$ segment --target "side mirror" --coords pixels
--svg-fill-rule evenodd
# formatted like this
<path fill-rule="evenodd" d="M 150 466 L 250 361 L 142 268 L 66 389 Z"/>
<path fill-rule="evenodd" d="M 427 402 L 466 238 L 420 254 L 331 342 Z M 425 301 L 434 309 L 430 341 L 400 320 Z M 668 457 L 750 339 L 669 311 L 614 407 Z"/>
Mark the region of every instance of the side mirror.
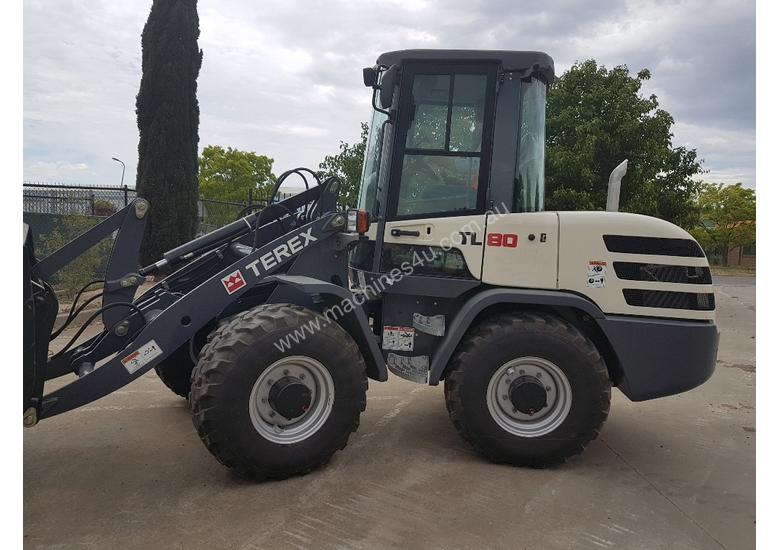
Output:
<path fill-rule="evenodd" d="M 363 82 L 366 87 L 374 87 L 377 82 L 377 70 L 372 67 L 368 67 L 363 69 Z"/>
<path fill-rule="evenodd" d="M 392 65 L 383 73 L 380 85 L 380 89 L 379 98 L 381 107 L 388 110 L 392 105 L 393 92 L 397 82 L 399 69 L 398 65 Z"/>

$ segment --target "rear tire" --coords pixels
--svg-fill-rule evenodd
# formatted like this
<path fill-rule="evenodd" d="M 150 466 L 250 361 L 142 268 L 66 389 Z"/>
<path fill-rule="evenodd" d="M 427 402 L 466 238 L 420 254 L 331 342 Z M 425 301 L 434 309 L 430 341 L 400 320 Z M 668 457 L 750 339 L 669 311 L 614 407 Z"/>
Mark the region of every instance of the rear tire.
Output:
<path fill-rule="evenodd" d="M 191 379 L 192 370 L 195 366 L 190 356 L 189 350 L 190 342 L 188 341 L 162 362 L 155 367 L 155 371 L 158 376 L 165 385 L 167 387 L 176 394 L 186 399 L 190 391 Z"/>
<path fill-rule="evenodd" d="M 606 366 L 596 347 L 577 328 L 555 316 L 544 313 L 520 312 L 500 315 L 482 322 L 464 337 L 453 356 L 445 383 L 445 398 L 450 417 L 461 436 L 478 451 L 494 462 L 523 466 L 542 467 L 559 463 L 583 451 L 586 445 L 596 437 L 609 412 L 611 385 Z"/>
<path fill-rule="evenodd" d="M 351 433 L 358 429 L 360 413 L 365 410 L 367 383 L 364 361 L 353 339 L 337 324 L 329 321 L 318 313 L 295 305 L 283 304 L 266 304 L 244 312 L 218 330 L 201 352 L 199 361 L 192 374 L 190 401 L 194 425 L 207 448 L 220 462 L 244 477 L 256 480 L 286 478 L 311 471 L 325 464 L 336 451 L 344 448 Z M 280 391 L 285 391 L 283 383 L 291 384 L 293 394 L 303 391 L 308 396 L 307 405 L 298 404 L 293 413 L 281 405 Z M 280 351 L 277 345 L 296 330 L 306 335 L 285 351 Z"/>

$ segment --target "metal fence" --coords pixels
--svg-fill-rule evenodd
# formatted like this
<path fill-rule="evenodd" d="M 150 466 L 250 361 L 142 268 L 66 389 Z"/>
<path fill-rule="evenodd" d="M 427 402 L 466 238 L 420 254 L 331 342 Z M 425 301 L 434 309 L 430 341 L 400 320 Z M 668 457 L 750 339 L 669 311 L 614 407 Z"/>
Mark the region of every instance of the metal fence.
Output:
<path fill-rule="evenodd" d="M 55 217 L 76 215 L 105 217 L 112 214 L 128 204 L 137 196 L 136 190 L 127 186 L 82 186 L 56 183 L 34 182 L 23 182 L 23 210 L 26 218 L 41 219 L 38 215 Z M 239 202 L 225 201 L 203 198 L 198 201 L 199 234 L 206 233 L 235 220 L 241 211 L 250 204 L 268 204 L 267 197 L 255 191 L 254 195 L 250 190 L 246 201 Z M 291 193 L 279 193 L 275 201 L 288 198 Z"/>
<path fill-rule="evenodd" d="M 136 190 L 126 186 L 81 186 L 65 184 L 25 181 L 23 185 L 23 220 L 30 226 L 37 256 L 44 257 L 102 220 L 130 203 L 137 195 Z M 101 277 L 113 243 L 112 235 L 77 259 L 58 274 L 53 282 L 62 299 L 67 302 L 86 281 Z M 251 204 L 267 204 L 266 196 L 249 193 L 245 202 L 224 201 L 202 198 L 198 202 L 198 235 L 209 232 L 235 220 L 244 208 Z M 278 195 L 275 200 L 287 198 L 292 194 L 287 193 Z"/>
<path fill-rule="evenodd" d="M 109 187 L 81 186 L 35 182 L 23 182 L 23 209 L 25 213 L 61 215 L 88 215 L 107 216 L 125 206 L 136 197 L 136 190 L 126 186 L 120 187 Z"/>

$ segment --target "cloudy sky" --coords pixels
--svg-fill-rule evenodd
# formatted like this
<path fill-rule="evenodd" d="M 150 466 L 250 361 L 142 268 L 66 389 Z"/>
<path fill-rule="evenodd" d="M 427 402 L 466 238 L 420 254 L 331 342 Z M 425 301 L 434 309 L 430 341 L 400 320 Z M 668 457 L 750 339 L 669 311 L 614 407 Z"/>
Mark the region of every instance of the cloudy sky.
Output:
<path fill-rule="evenodd" d="M 201 114 L 200 147 L 213 144 L 253 151 L 273 157 L 275 173 L 299 165 L 315 167 L 324 155 L 336 151 L 339 140 L 354 141 L 359 137 L 359 123 L 370 118 L 370 93 L 362 85 L 361 67 L 372 65 L 381 51 L 410 48 L 453 48 L 543 50 L 554 58 L 558 74 L 578 60 L 592 58 L 609 67 L 625 63 L 634 74 L 646 66 L 654 76 L 645 86 L 675 118 L 675 144 L 697 148 L 707 170 L 707 181 L 755 183 L 755 5 L 750 1 L 699 0 L 694 1 L 470 0 L 297 1 L 200 0 L 198 4 L 204 60 L 198 83 Z M 104 185 L 118 184 L 122 168 L 110 158 L 118 157 L 127 163 L 126 183 L 134 185 L 138 136 L 133 105 L 140 80 L 140 37 L 152 0 L 24 0 L 24 179 Z"/>

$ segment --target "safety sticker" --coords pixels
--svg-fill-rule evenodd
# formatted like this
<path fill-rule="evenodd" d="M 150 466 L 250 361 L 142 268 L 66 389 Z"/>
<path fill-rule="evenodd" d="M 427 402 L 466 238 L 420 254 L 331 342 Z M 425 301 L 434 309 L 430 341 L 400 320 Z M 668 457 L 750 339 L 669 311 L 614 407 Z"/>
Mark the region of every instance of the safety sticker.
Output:
<path fill-rule="evenodd" d="M 444 315 L 426 316 L 415 312 L 413 315 L 413 327 L 418 330 L 424 333 L 430 334 L 434 336 L 443 336 L 445 333 L 445 319 Z"/>
<path fill-rule="evenodd" d="M 415 330 L 413 327 L 393 326 L 384 326 L 383 331 L 382 348 L 386 350 L 409 351 L 413 351 L 414 347 L 414 342 Z"/>
<path fill-rule="evenodd" d="M 148 363 L 163 353 L 162 349 L 158 345 L 155 340 L 151 340 L 143 346 L 129 355 L 121 359 L 122 364 L 131 375 Z"/>
<path fill-rule="evenodd" d="M 607 263 L 604 261 L 589 261 L 587 271 L 587 287 L 592 288 L 605 288 L 605 280 Z"/>
<path fill-rule="evenodd" d="M 226 291 L 230 295 L 247 285 L 239 269 L 222 278 L 221 281 Z"/>

